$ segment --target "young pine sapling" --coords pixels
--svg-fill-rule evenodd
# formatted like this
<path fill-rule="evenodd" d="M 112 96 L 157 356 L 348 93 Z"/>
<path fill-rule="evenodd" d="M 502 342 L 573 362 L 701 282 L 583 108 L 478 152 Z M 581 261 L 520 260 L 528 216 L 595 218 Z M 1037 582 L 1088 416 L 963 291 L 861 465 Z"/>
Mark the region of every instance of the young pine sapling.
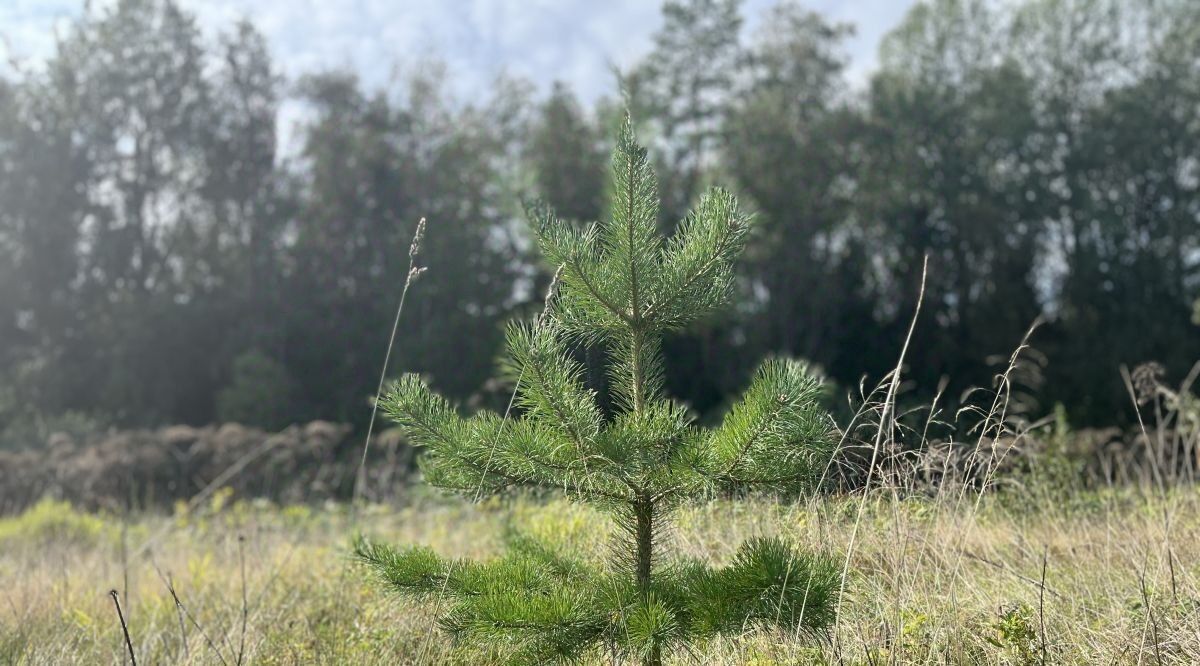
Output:
<path fill-rule="evenodd" d="M 818 404 L 820 384 L 798 361 L 768 360 L 759 369 L 746 393 L 714 430 L 697 427 L 687 409 L 664 395 L 661 338 L 721 308 L 730 298 L 733 268 L 750 226 L 731 194 L 716 188 L 707 193 L 669 241 L 657 234 L 657 187 L 644 149 L 637 145 L 627 118 L 614 151 L 612 218 L 584 229 L 559 221 L 546 207 L 531 210 L 532 231 L 548 263 L 560 271 L 559 290 L 547 313 L 532 324 L 513 324 L 507 334 L 507 370 L 516 382 L 520 417 L 508 419 L 487 411 L 465 418 L 414 375 L 406 375 L 388 389 L 381 406 L 414 445 L 426 448 L 420 464 L 427 482 L 472 497 L 520 488 L 554 489 L 609 513 L 624 538 L 604 565 L 575 560 L 529 538 L 515 538 L 504 556 L 488 562 L 444 559 L 425 547 L 398 551 L 360 539 L 355 554 L 391 587 L 416 599 L 439 599 L 440 625 L 459 643 L 516 664 L 574 661 L 602 649 L 657 666 L 668 652 L 723 633 L 739 633 L 752 626 L 815 630 L 832 623 L 840 570 L 828 557 L 799 551 L 777 538 L 755 538 L 741 545 L 730 564 L 718 568 L 665 554 L 662 535 L 676 506 L 723 490 L 745 488 L 794 493 L 813 491 L 833 449 L 832 422 Z M 604 345 L 610 361 L 609 383 L 616 414 L 607 418 L 583 382 L 584 370 L 570 352 L 576 344 Z"/>

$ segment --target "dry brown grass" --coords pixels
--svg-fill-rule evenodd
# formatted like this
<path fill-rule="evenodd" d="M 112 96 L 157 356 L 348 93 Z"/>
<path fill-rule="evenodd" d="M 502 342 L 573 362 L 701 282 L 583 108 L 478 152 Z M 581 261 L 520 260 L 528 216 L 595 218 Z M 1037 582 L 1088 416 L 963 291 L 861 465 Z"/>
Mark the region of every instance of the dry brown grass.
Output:
<path fill-rule="evenodd" d="M 961 502 L 949 491 L 939 498 L 898 500 L 883 490 L 868 496 L 853 554 L 846 600 L 835 632 L 815 637 L 752 634 L 710 644 L 679 663 L 780 664 L 984 663 L 1176 664 L 1200 662 L 1200 492 L 1191 487 L 1163 494 L 1111 491 L 1051 504 L 1030 491 Z M 281 508 L 262 503 L 225 503 L 220 493 L 204 510 L 174 517 L 146 515 L 128 519 L 75 513 L 62 504 L 43 504 L 27 515 L 0 521 L 0 661 L 27 664 L 120 663 L 127 651 L 108 590 L 118 590 L 140 664 L 355 664 L 456 663 L 425 608 L 409 605 L 375 586 L 347 564 L 348 518 L 344 506 Z M 393 542 L 430 544 L 445 554 L 485 557 L 498 551 L 507 524 L 601 556 L 609 539 L 604 517 L 560 501 L 536 502 L 526 498 L 471 506 L 427 498 L 402 509 L 370 508 L 356 518 L 364 533 Z M 778 534 L 843 556 L 861 505 L 856 498 L 788 505 L 767 500 L 717 501 L 681 511 L 674 538 L 681 553 L 721 561 L 748 536 Z M 166 535 L 144 555 L 132 556 L 144 540 L 166 528 Z M 167 582 L 176 590 L 183 608 L 175 605 Z"/>

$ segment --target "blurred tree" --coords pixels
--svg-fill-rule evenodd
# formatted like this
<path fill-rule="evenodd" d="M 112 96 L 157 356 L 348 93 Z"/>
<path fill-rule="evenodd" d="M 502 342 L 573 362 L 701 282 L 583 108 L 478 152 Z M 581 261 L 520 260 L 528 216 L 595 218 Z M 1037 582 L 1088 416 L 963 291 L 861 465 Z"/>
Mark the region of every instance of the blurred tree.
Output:
<path fill-rule="evenodd" d="M 53 240 L 56 250 L 29 237 L 20 242 L 27 272 L 15 279 L 28 292 L 17 309 L 27 344 L 28 387 L 58 385 L 28 399 L 48 410 L 76 409 L 110 413 L 122 422 L 201 421 L 213 418 L 213 396 L 233 356 L 241 351 L 236 330 L 266 317 L 263 307 L 239 307 L 241 294 L 267 294 L 272 267 L 239 275 L 239 262 L 273 263 L 267 240 L 252 249 L 244 229 L 271 224 L 263 193 L 274 180 L 275 85 L 262 39 L 246 24 L 224 40 L 223 61 L 213 64 L 191 16 L 170 0 L 123 0 L 104 9 L 86 12 L 59 43 L 44 72 L 25 75 L 16 86 L 16 124 L 1 129 L 11 142 L 14 178 L 4 179 L 7 226 Z"/>
<path fill-rule="evenodd" d="M 88 344 L 71 345 L 66 362 L 80 373 L 75 401 L 89 403 L 126 421 L 200 420 L 211 414 L 214 346 L 224 325 L 204 310 L 201 301 L 212 280 L 194 275 L 200 266 L 192 251 L 212 220 L 201 192 L 206 172 L 207 128 L 213 115 L 210 83 L 205 74 L 206 58 L 195 19 L 170 0 L 122 0 L 111 7 L 84 16 L 60 45 L 53 64 L 67 73 L 53 84 L 56 100 L 73 102 L 72 135 L 88 156 L 88 168 L 82 186 L 87 195 L 78 307 L 86 323 Z"/>
<path fill-rule="evenodd" d="M 65 80 L 70 73 L 51 65 L 43 75 L 15 82 L 0 81 L 0 380 L 10 383 L 11 399 L 40 411 L 55 412 L 66 408 L 73 369 L 60 364 L 64 351 L 82 337 L 73 289 L 80 273 L 77 259 L 81 227 L 87 207 L 82 183 L 88 168 L 87 156 L 73 140 L 71 98 L 59 99 L 48 82 Z"/>
<path fill-rule="evenodd" d="M 203 241 L 206 257 L 218 274 L 223 294 L 242 322 L 244 343 L 249 348 L 268 346 L 276 349 L 280 342 L 274 319 L 281 315 L 278 298 L 282 237 L 288 204 L 282 174 L 276 166 L 277 117 L 279 112 L 279 75 L 274 71 L 265 39 L 251 24 L 243 21 L 221 37 L 218 53 L 220 61 L 213 84 L 214 115 L 209 128 L 208 166 L 203 190 L 214 209 L 213 224 Z"/>
<path fill-rule="evenodd" d="M 407 270 L 406 248 L 419 217 L 430 221 L 420 256 L 429 270 L 411 296 L 409 316 L 397 342 L 394 367 L 427 374 L 433 383 L 448 393 L 462 398 L 483 384 L 502 334 L 497 323 L 514 299 L 514 282 L 523 269 L 511 238 L 512 203 L 504 187 L 506 159 L 512 137 L 493 121 L 512 100 L 498 97 L 485 107 L 454 110 L 442 99 L 437 75 L 412 78 L 406 103 L 396 104 L 381 95 L 365 97 L 353 76 L 327 75 L 306 79 L 302 89 L 316 116 L 304 131 L 305 189 L 297 220 L 289 293 L 287 356 L 311 415 L 351 422 L 364 421 L 399 292 Z"/>
<path fill-rule="evenodd" d="M 1055 206 L 1048 214 L 1049 244 L 1057 269 L 1052 305 L 1055 322 L 1049 371 L 1050 392 L 1086 421 L 1103 421 L 1127 411 L 1128 397 L 1115 369 L 1156 360 L 1181 377 L 1200 355 L 1200 343 L 1189 323 L 1192 303 L 1200 291 L 1200 59 L 1200 5 L 1179 1 L 1139 4 L 1105 0 L 1077 3 L 1043 0 L 1029 3 L 1018 13 L 1017 42 L 1039 78 L 1038 98 L 1047 177 Z"/>
<path fill-rule="evenodd" d="M 782 3 L 768 12 L 749 52 L 749 76 L 730 113 L 726 128 L 728 167 L 739 186 L 756 204 L 757 230 L 746 257 L 747 288 L 744 299 L 750 347 L 783 352 L 816 361 L 842 379 L 853 383 L 864 370 L 861 339 L 871 328 L 872 306 L 865 282 L 868 277 L 870 251 L 851 217 L 855 180 L 856 158 L 863 122 L 844 94 L 842 43 L 853 31 L 849 26 L 833 24 L 794 3 Z"/>
<path fill-rule="evenodd" d="M 655 35 L 653 51 L 625 78 L 624 83 L 637 119 L 649 121 L 659 156 L 663 204 L 659 213 L 664 230 L 670 231 L 678 224 L 703 185 L 721 144 L 721 133 L 744 57 L 740 41 L 742 19 L 740 11 L 741 0 L 668 0 L 662 5 L 663 25 Z"/>
<path fill-rule="evenodd" d="M 989 357 L 1011 352 L 1040 312 L 1034 275 L 1046 198 L 1044 182 L 1030 167 L 1038 156 L 1031 82 L 1003 48 L 1004 20 L 986 2 L 947 0 L 917 6 L 884 43 L 880 72 L 871 81 L 866 130 L 863 134 L 863 161 L 854 197 L 854 216 L 867 232 L 878 273 L 876 304 L 878 343 L 869 347 L 883 354 L 871 360 L 871 369 L 880 374 L 894 356 L 915 308 L 924 255 L 930 256 L 929 278 L 912 361 L 912 374 L 930 391 L 944 375 L 954 381 L 952 395 L 967 387 L 990 384 Z"/>
<path fill-rule="evenodd" d="M 286 368 L 276 360 L 258 350 L 252 350 L 234 358 L 231 383 L 219 391 L 216 398 L 217 418 L 224 422 L 232 422 L 255 426 L 270 430 L 281 429 L 303 415 L 295 414 L 293 400 L 295 386 Z"/>
<path fill-rule="evenodd" d="M 87 258 L 87 279 L 95 289 L 108 289 L 135 298 L 168 291 L 179 276 L 179 268 L 170 261 L 172 244 L 179 236 L 196 232 L 203 219 L 193 209 L 205 174 L 203 153 L 207 124 L 212 116 L 211 89 L 204 75 L 205 58 L 194 18 L 170 0 L 122 0 L 99 16 L 82 19 L 61 46 L 57 57 L 70 67 L 80 110 L 74 127 L 90 151 L 89 198 L 95 209 L 88 242 L 93 247 Z"/>
<path fill-rule="evenodd" d="M 567 219 L 589 222 L 599 219 L 604 208 L 606 159 L 600 132 L 590 122 L 574 96 L 563 83 L 555 83 L 548 99 L 541 105 L 537 120 L 531 129 L 526 157 L 533 171 L 538 196 Z"/>
<path fill-rule="evenodd" d="M 944 374 L 963 386 L 989 382 L 988 357 L 1009 352 L 1039 313 L 1050 320 L 1033 344 L 1048 355 L 1046 398 L 1063 403 L 1077 424 L 1117 421 L 1127 401 L 1116 368 L 1155 359 L 1181 377 L 1200 353 L 1191 318 L 1200 286 L 1200 8 L 1189 0 L 1132 3 L 1121 0 L 934 0 L 917 4 L 881 49 L 881 64 L 863 95 L 849 93 L 839 48 L 850 31 L 788 2 L 769 10 L 753 40 L 741 44 L 738 0 L 670 0 L 651 52 L 623 81 L 663 179 L 662 230 L 671 231 L 719 162 L 760 218 L 742 265 L 741 297 L 731 314 L 664 341 L 668 388 L 701 412 L 713 412 L 743 382 L 756 359 L 772 351 L 808 357 L 845 384 L 889 369 L 915 303 L 922 256 L 932 257 L 925 309 L 911 354 L 913 375 L 928 392 Z M 430 223 L 425 252 L 431 271 L 414 294 L 394 367 L 425 372 L 438 389 L 462 398 L 484 382 L 498 342 L 497 320 L 537 300 L 546 277 L 526 261 L 527 240 L 512 220 L 520 196 L 532 190 L 569 217 L 597 220 L 606 206 L 600 129 L 616 122 L 612 100 L 586 110 L 560 85 L 535 109 L 526 83 L 504 79 L 472 99 L 450 99 L 435 68 L 387 94 L 367 94 L 352 76 L 318 73 L 291 92 L 276 71 L 261 33 L 241 22 L 209 42 L 177 0 L 116 0 L 88 8 L 62 35 L 47 62 L 0 75 L 0 386 L 5 412 L 39 424 L 71 411 L 129 424 L 208 421 L 218 416 L 217 393 L 238 384 L 235 360 L 257 350 L 287 372 L 299 415 L 360 421 L 380 362 L 414 222 L 425 215 Z M 276 145 L 284 102 L 307 110 L 293 137 L 300 157 L 282 160 Z"/>

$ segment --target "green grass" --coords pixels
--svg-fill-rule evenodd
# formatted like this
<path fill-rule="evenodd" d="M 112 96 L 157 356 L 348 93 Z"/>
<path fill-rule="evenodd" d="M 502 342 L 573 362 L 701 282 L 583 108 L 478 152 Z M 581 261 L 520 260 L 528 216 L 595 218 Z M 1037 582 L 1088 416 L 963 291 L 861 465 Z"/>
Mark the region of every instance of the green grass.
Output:
<path fill-rule="evenodd" d="M 1161 497 L 1114 491 L 1056 504 L 985 497 L 976 510 L 975 497 L 897 500 L 882 493 L 865 501 L 842 612 L 834 632 L 821 636 L 754 634 L 711 642 L 677 663 L 757 664 L 888 663 L 1041 664 L 1044 647 L 1048 663 L 1197 663 L 1200 654 L 1200 490 L 1180 489 Z M 208 505 L 187 514 L 121 517 L 78 513 L 63 503 L 43 502 L 20 516 L 0 520 L 0 664 L 120 663 L 126 650 L 108 590 L 119 590 L 139 663 L 236 664 L 240 652 L 243 664 L 480 664 L 478 656 L 456 655 L 433 629 L 430 611 L 391 595 L 353 567 L 347 555 L 354 528 L 344 505 L 281 507 L 259 502 L 232 502 L 220 493 Z M 469 506 L 426 496 L 401 509 L 373 506 L 360 512 L 356 527 L 373 538 L 397 544 L 428 544 L 444 554 L 485 558 L 499 551 L 507 527 L 531 531 L 576 551 L 603 557 L 610 539 L 606 519 L 586 509 L 553 500 L 520 499 Z M 860 497 L 806 504 L 717 501 L 679 513 L 679 527 L 671 537 L 680 552 L 722 563 L 746 537 L 778 534 L 844 558 Z M 164 579 L 170 579 L 187 613 L 177 609 Z"/>

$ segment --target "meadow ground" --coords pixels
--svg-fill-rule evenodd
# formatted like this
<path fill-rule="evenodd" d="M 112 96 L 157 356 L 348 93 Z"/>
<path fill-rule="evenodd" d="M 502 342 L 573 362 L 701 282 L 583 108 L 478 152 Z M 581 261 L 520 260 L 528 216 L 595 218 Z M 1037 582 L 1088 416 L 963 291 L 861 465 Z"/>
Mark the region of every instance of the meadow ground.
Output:
<path fill-rule="evenodd" d="M 797 504 L 761 500 L 717 501 L 680 511 L 669 549 L 720 563 L 748 536 L 778 534 L 845 558 L 861 512 L 841 614 L 835 630 L 821 637 L 750 633 L 704 645 L 697 653 L 677 656 L 674 663 L 725 664 L 891 663 L 1016 664 L 1200 663 L 1200 491 L 1193 487 L 1164 493 L 1121 491 L 1058 497 L 1023 491 L 982 497 L 943 489 L 938 499 L 896 499 L 888 494 Z M 363 575 L 347 558 L 353 531 L 396 544 L 428 544 L 447 554 L 485 557 L 498 551 L 506 528 L 518 529 L 603 557 L 610 537 L 604 517 L 560 500 L 519 499 L 471 506 L 428 496 L 401 508 L 368 506 L 352 521 L 344 505 L 279 507 L 264 503 L 231 502 L 221 493 L 194 511 L 125 517 L 79 513 L 62 503 L 43 502 L 25 514 L 0 520 L 0 662 L 26 664 L 107 664 L 127 660 L 123 634 L 108 590 L 118 590 L 138 664 L 392 664 L 481 663 L 452 653 L 433 628 L 430 609 L 400 600 Z"/>

